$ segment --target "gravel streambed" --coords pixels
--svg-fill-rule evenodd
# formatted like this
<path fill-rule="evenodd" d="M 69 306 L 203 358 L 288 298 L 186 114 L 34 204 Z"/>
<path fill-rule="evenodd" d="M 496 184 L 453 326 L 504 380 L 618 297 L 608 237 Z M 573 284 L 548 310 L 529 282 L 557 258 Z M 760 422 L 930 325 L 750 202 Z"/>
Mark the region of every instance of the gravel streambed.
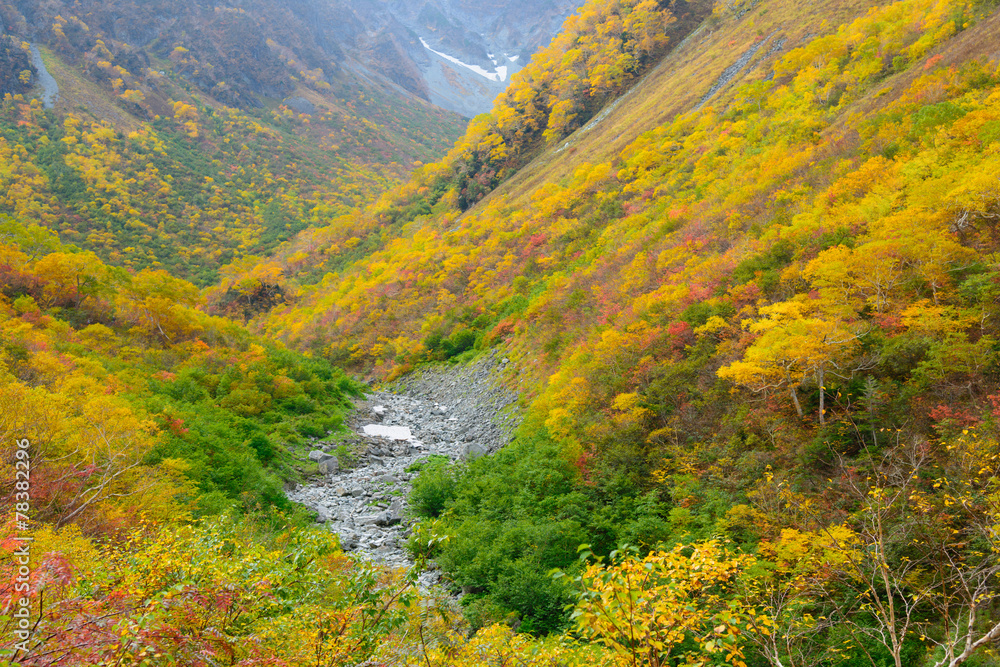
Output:
<path fill-rule="evenodd" d="M 466 366 L 440 365 L 422 368 L 388 385 L 357 404 L 349 419 L 355 449 L 361 451 L 357 465 L 347 469 L 333 454 L 333 443 L 310 452 L 309 457 L 318 463 L 321 476 L 306 484 L 287 491 L 288 498 L 318 512 L 318 521 L 337 533 L 344 548 L 391 567 L 408 567 L 412 564 L 404 547 L 412 525 L 407 499 L 416 472 L 406 472 L 413 464 L 432 455 L 448 456 L 452 461 L 473 459 L 492 453 L 508 443 L 519 422 L 516 393 L 501 383 L 510 361 L 495 351 Z M 420 582 L 426 586 L 437 582 L 436 571 L 422 573 Z"/>

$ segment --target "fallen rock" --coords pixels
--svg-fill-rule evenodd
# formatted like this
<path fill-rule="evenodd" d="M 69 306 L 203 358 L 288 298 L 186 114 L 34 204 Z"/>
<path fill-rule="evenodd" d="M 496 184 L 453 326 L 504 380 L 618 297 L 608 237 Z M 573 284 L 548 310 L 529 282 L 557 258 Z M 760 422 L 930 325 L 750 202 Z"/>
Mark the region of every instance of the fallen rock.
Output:
<path fill-rule="evenodd" d="M 403 503 L 401 498 L 395 498 L 390 505 L 387 511 L 388 511 L 391 517 L 391 524 L 401 523 L 403 516 Z"/>
<path fill-rule="evenodd" d="M 468 442 L 462 446 L 461 455 L 461 459 L 464 461 L 470 461 L 478 459 L 487 454 L 486 448 L 475 442 Z"/>
<path fill-rule="evenodd" d="M 377 515 L 376 525 L 383 526 L 391 526 L 400 523 L 402 517 L 397 514 L 393 513 L 391 509 L 382 512 Z"/>

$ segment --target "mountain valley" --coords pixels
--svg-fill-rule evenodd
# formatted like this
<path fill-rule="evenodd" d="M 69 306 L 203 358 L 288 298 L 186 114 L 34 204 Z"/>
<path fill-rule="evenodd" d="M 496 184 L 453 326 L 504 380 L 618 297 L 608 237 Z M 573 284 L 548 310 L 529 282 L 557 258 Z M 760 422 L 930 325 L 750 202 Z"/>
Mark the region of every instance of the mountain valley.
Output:
<path fill-rule="evenodd" d="M 234 4 L 19 1 L 0 4 L 6 28 L 0 51 L 0 454 L 6 527 L 0 543 L 0 663 L 31 665 L 479 665 L 996 666 L 1000 595 L 1000 16 L 996 0 L 617 0 L 613 2 L 243 2 Z M 33 46 L 60 91 L 47 105 Z"/>

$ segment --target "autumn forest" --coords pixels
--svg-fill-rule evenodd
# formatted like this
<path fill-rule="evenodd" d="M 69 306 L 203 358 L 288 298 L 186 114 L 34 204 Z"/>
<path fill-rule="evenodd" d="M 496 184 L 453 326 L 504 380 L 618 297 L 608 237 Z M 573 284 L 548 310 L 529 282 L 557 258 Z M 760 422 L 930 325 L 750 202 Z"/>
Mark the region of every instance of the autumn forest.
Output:
<path fill-rule="evenodd" d="M 958 667 L 1000 665 L 1000 6 L 993 0 L 588 0 L 518 72 L 487 113 L 468 119 L 436 107 L 335 46 L 330 33 L 300 32 L 310 2 L 210 4 L 0 1 L 0 497 L 0 665 L 523 666 Z M 492 353 L 511 360 L 501 381 L 518 395 L 519 426 L 508 446 L 474 461 L 431 456 L 416 469 L 407 500 L 409 570 L 392 570 L 351 551 L 286 491 L 326 474 L 306 455 L 322 439 L 349 465 L 352 406 L 370 392 L 427 367 L 461 367 Z M 426 569 L 440 570 L 443 586 L 427 589 L 417 579 Z M 42 75 L 58 82 L 58 99 L 47 99 Z"/>

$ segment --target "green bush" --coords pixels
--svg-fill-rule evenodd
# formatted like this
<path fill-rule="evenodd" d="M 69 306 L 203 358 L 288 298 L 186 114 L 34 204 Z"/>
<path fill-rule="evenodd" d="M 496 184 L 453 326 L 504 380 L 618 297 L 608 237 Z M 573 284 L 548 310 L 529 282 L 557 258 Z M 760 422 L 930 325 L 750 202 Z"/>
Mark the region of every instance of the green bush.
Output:
<path fill-rule="evenodd" d="M 442 341 L 442 348 L 447 359 L 458 355 L 470 349 L 474 346 L 476 338 L 475 332 L 469 329 L 463 329 L 453 334 L 449 339 Z"/>
<path fill-rule="evenodd" d="M 201 366 L 179 369 L 172 380 L 151 380 L 149 387 L 155 393 L 146 400 L 146 408 L 150 414 L 161 416 L 163 428 L 160 442 L 148 457 L 151 464 L 167 458 L 180 458 L 188 464 L 187 475 L 197 488 L 196 506 L 198 514 L 213 514 L 234 509 L 270 512 L 278 510 L 296 517 L 297 513 L 282 491 L 282 480 L 297 477 L 292 458 L 282 445 L 301 445 L 302 436 L 321 437 L 342 427 L 347 396 L 360 394 L 361 387 L 324 361 L 307 358 L 287 350 L 272 348 L 263 360 L 249 368 L 228 366 L 217 376 Z M 290 396 L 274 404 L 268 391 L 278 376 L 290 377 L 297 385 L 288 388 Z"/>
<path fill-rule="evenodd" d="M 419 459 L 406 468 L 405 471 L 409 473 L 420 472 L 429 466 L 432 466 L 440 464 L 446 464 L 450 463 L 450 457 L 439 454 L 431 454 L 426 457 Z"/>
<path fill-rule="evenodd" d="M 312 412 L 316 409 L 315 403 L 307 397 L 302 395 L 297 395 L 283 400 L 279 403 L 279 407 L 286 412 L 297 414 L 308 414 Z"/>
<path fill-rule="evenodd" d="M 266 410 L 271 405 L 271 397 L 267 394 L 255 389 L 238 388 L 232 391 L 219 402 L 222 407 L 244 416 L 258 415 Z"/>
<path fill-rule="evenodd" d="M 451 465 L 445 460 L 430 460 L 420 475 L 413 483 L 409 497 L 410 507 L 417 516 L 432 518 L 439 517 L 449 502 L 454 498 L 455 486 L 454 473 Z"/>
<path fill-rule="evenodd" d="M 539 635 L 560 631 L 566 625 L 568 618 L 567 605 L 571 603 L 572 599 L 565 587 L 547 574 L 547 570 L 540 570 L 537 564 L 529 560 L 519 560 L 512 564 L 511 568 L 499 577 L 495 589 L 494 597 L 501 606 L 517 612 L 521 621 L 518 631 Z"/>

